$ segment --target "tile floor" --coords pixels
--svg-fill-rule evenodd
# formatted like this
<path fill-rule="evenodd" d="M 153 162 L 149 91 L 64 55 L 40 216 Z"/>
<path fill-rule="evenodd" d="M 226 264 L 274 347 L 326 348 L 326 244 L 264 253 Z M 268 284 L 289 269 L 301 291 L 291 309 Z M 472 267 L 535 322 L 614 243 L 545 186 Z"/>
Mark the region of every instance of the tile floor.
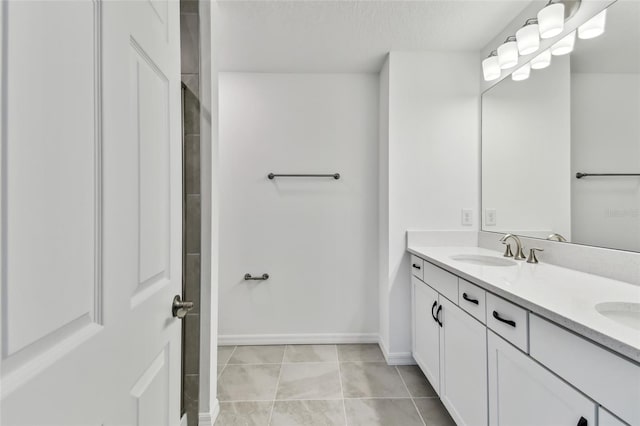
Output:
<path fill-rule="evenodd" d="M 296 345 L 264 346 L 224 346 L 218 348 L 218 396 L 221 408 L 216 425 L 221 426 L 301 426 L 305 425 L 392 426 L 455 426 L 433 389 L 417 366 L 388 366 L 378 346 L 374 344 L 358 345 Z"/>

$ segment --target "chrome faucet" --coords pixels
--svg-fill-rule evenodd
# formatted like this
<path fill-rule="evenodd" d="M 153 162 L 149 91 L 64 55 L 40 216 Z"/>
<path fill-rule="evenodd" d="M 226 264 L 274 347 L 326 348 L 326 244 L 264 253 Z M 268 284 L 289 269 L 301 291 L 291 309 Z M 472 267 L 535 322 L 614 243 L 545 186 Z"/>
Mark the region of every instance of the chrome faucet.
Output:
<path fill-rule="evenodd" d="M 522 244 L 520 239 L 516 235 L 512 234 L 505 234 L 499 241 L 504 244 L 510 244 L 507 242 L 510 238 L 514 240 L 516 244 L 516 252 L 514 258 L 516 260 L 522 260 L 526 259 L 526 258 L 524 254 L 524 248 Z"/>
<path fill-rule="evenodd" d="M 567 242 L 566 238 L 562 236 L 563 235 L 556 233 L 552 233 L 554 234 L 549 235 L 546 239 L 550 241 L 563 242 Z"/>

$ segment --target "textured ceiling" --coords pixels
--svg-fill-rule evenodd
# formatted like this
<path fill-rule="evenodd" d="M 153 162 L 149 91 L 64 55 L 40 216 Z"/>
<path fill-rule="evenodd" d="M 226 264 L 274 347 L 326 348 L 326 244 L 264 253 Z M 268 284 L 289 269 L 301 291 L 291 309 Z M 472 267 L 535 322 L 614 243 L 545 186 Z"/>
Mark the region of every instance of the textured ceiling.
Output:
<path fill-rule="evenodd" d="M 447 50 L 460 51 L 479 51 L 523 9 L 529 4 L 531 0 L 471 1 L 453 0 L 439 1 L 242 1 L 216 1 L 214 29 L 217 46 L 218 66 L 221 71 L 272 72 L 376 72 L 381 68 L 386 52 L 393 51 Z"/>

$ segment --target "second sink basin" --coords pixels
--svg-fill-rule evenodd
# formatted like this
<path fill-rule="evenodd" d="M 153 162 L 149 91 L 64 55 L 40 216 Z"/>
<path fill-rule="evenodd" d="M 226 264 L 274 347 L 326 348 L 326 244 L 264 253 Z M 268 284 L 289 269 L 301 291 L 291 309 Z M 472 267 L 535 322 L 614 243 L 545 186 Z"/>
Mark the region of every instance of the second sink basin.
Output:
<path fill-rule="evenodd" d="M 458 261 L 475 265 L 486 266 L 502 267 L 515 266 L 516 262 L 509 259 L 490 256 L 483 255 L 467 254 L 461 254 L 457 255 L 451 256 L 451 259 Z"/>
<path fill-rule="evenodd" d="M 600 314 L 618 323 L 637 330 L 640 330 L 640 303 L 622 302 L 604 302 L 596 305 L 595 308 Z"/>

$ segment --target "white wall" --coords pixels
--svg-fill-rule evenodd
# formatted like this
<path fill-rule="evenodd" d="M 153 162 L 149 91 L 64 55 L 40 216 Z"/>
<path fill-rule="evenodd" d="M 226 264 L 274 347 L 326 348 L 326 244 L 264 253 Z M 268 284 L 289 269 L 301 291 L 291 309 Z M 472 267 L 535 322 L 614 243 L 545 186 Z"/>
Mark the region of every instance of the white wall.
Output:
<path fill-rule="evenodd" d="M 577 172 L 592 173 L 639 173 L 640 166 L 640 74 L 573 73 L 572 78 L 572 176 Z M 590 177 L 581 179 L 572 179 L 573 242 L 627 250 L 640 251 L 640 181 L 637 177 L 605 178 Z"/>
<path fill-rule="evenodd" d="M 388 293 L 389 271 L 388 253 L 389 241 L 389 116 L 390 91 L 389 86 L 390 79 L 389 68 L 389 56 L 387 56 L 379 76 L 379 137 L 378 160 L 378 260 L 379 312 L 379 331 L 380 341 L 383 345 L 389 341 L 389 304 Z M 384 351 L 388 352 L 385 346 Z"/>
<path fill-rule="evenodd" d="M 201 210 L 201 251 L 200 314 L 199 399 L 198 405 L 200 426 L 208 426 L 213 424 L 219 411 L 219 404 L 217 398 L 217 381 L 215 372 L 217 367 L 218 323 L 218 281 L 219 207 L 218 190 L 219 186 L 218 173 L 218 100 L 217 51 L 212 23 L 216 12 L 216 2 L 199 2 L 200 58 L 200 126 L 201 148 L 200 154 Z"/>
<path fill-rule="evenodd" d="M 551 66 L 543 70 L 533 71 L 529 79 L 517 83 L 508 78 L 482 95 L 482 202 L 485 230 L 504 233 L 508 232 L 544 238 L 551 233 L 559 233 L 571 240 L 571 176 L 570 172 L 571 118 L 571 77 L 569 56 L 554 57 Z M 496 211 L 496 225 L 489 225 L 486 221 L 487 208 Z"/>
<path fill-rule="evenodd" d="M 479 57 L 476 53 L 404 52 L 391 52 L 388 61 L 389 84 L 388 145 L 385 134 L 380 138 L 381 156 L 386 150 L 387 158 L 380 158 L 380 162 L 388 164 L 388 172 L 380 170 L 388 175 L 380 178 L 388 184 L 388 201 L 381 198 L 381 218 L 388 214 L 388 244 L 382 247 L 379 262 L 385 264 L 379 269 L 389 273 L 381 278 L 380 303 L 388 309 L 388 317 L 381 315 L 381 339 L 381 343 L 388 358 L 400 360 L 410 356 L 411 345 L 410 304 L 410 257 L 406 251 L 406 230 L 411 229 L 477 229 L 478 215 L 479 117 Z M 461 225 L 461 208 L 473 208 L 475 224 L 469 228 Z M 380 241 L 384 243 L 387 237 L 380 235 Z M 383 223 L 378 229 L 386 229 Z"/>
<path fill-rule="evenodd" d="M 374 74 L 270 74 L 222 73 L 219 80 L 220 100 L 220 295 L 220 343 L 267 343 L 305 341 L 376 340 L 378 331 L 378 309 L 376 249 L 378 242 L 377 222 L 378 76 Z M 267 180 L 268 172 L 283 173 L 341 173 L 341 180 L 322 178 Z M 263 282 L 243 281 L 244 273 L 256 275 L 269 272 L 271 279 Z"/>

